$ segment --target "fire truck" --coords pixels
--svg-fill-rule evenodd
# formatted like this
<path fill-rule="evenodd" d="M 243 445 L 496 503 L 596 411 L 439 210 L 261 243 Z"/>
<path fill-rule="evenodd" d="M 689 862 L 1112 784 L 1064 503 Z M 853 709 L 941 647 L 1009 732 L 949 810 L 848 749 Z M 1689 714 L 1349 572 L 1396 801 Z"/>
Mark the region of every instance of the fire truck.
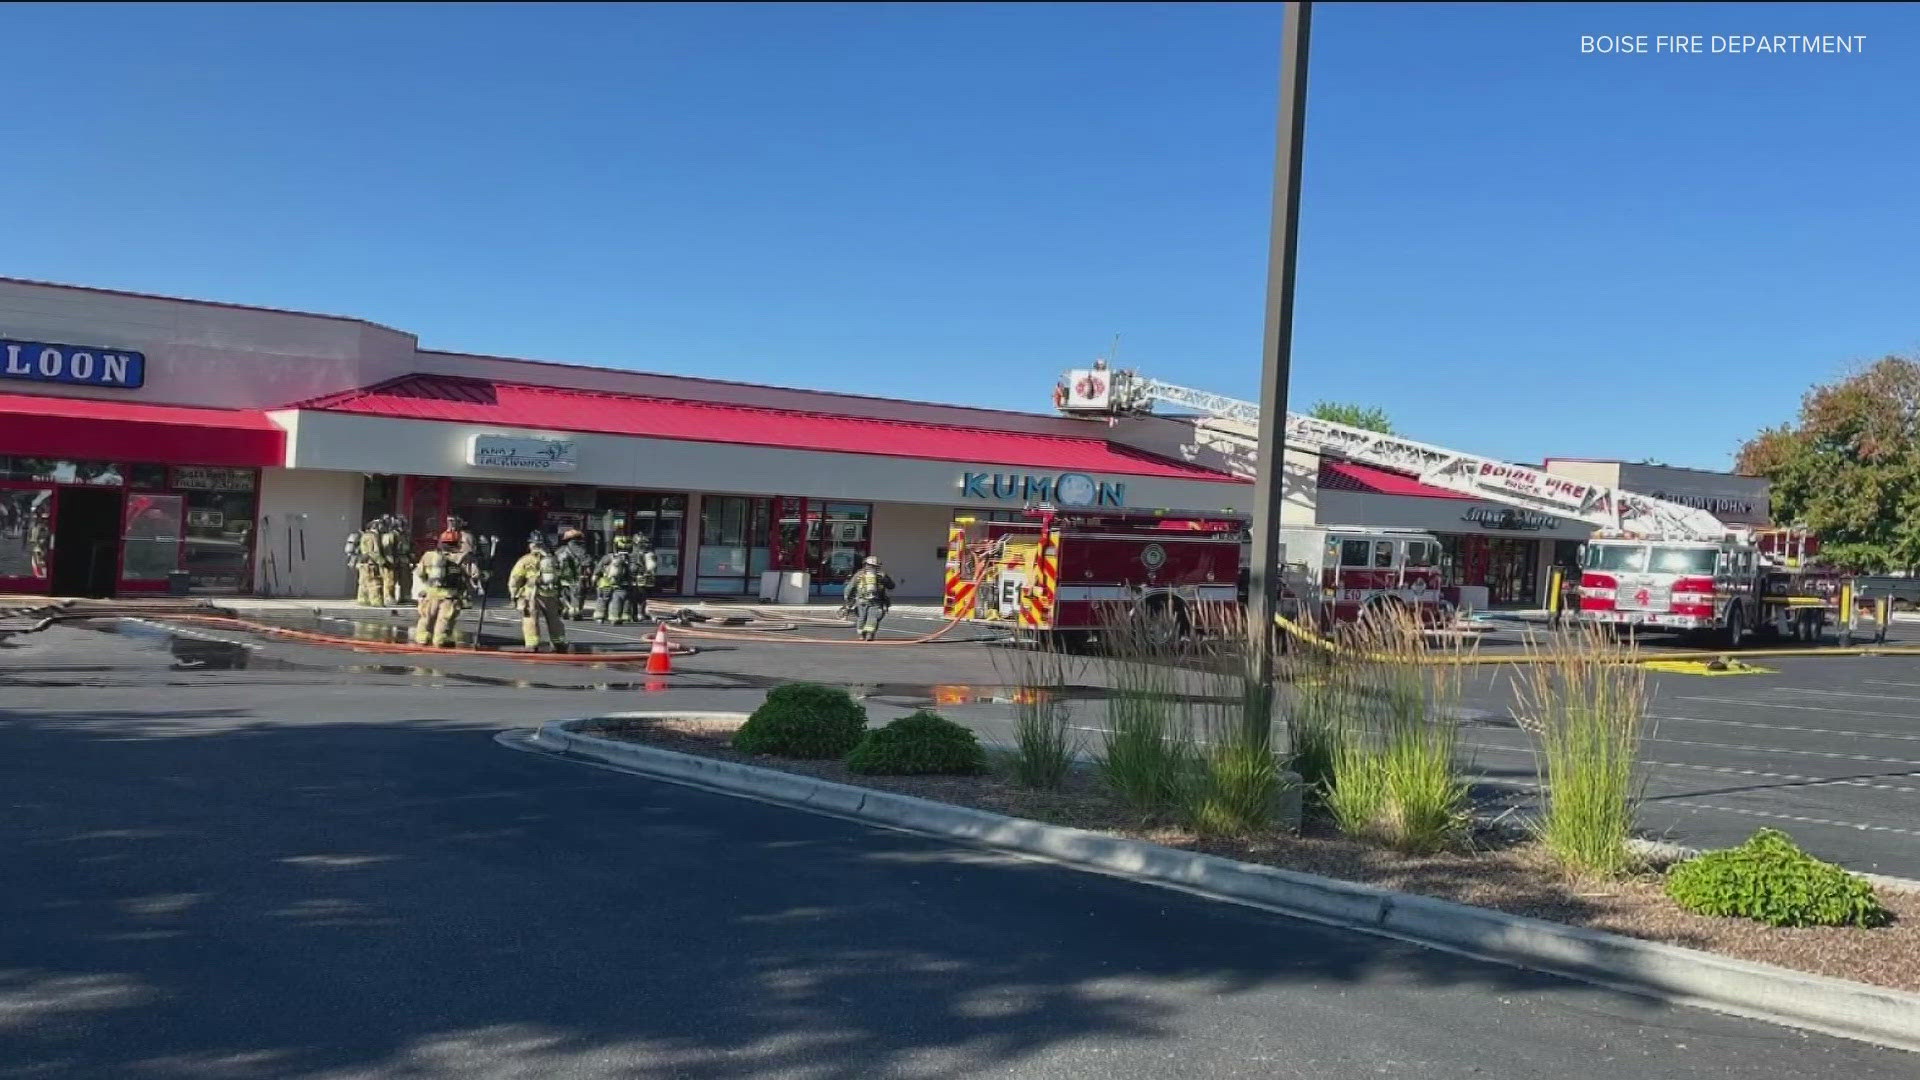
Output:
<path fill-rule="evenodd" d="M 1244 603 L 1247 585 L 1247 519 L 1243 516 L 1166 511 L 1082 510 L 1043 505 L 1028 509 L 1026 521 L 982 521 L 962 516 L 950 526 L 945 576 L 944 615 L 1031 634 L 1094 635 L 1116 619 L 1142 618 L 1155 635 L 1185 634 L 1206 622 L 1209 606 Z M 1280 587 L 1281 609 L 1288 617 L 1323 625 L 1390 609 L 1405 610 L 1432 624 L 1446 620 L 1450 608 L 1441 597 L 1437 538 L 1412 529 L 1294 528 L 1283 530 L 1283 545 L 1289 554 Z"/>
<path fill-rule="evenodd" d="M 1695 634 L 1730 648 L 1739 646 L 1751 631 L 1817 641 L 1825 626 L 1845 613 L 1848 635 L 1853 627 L 1851 612 L 1843 612 L 1842 595 L 1848 581 L 1818 560 L 1818 539 L 1798 529 L 1744 530 L 1721 526 L 1718 530 L 1676 531 L 1659 534 L 1620 529 L 1594 534 L 1585 547 L 1580 585 L 1580 617 L 1586 621 L 1621 629 L 1642 629 Z"/>
<path fill-rule="evenodd" d="M 1801 529 L 1747 530 L 1730 527 L 1705 510 L 1608 486 L 1574 480 L 1528 466 L 1496 460 L 1300 414 L 1288 413 L 1283 430 L 1287 446 L 1315 454 L 1375 466 L 1417 478 L 1423 484 L 1593 526 L 1596 530 L 1586 547 L 1580 585 L 1580 618 L 1603 625 L 1707 634 L 1733 646 L 1755 629 L 1812 639 L 1830 622 L 1839 622 L 1846 637 L 1856 616 L 1841 596 L 1850 583 L 1819 564 L 1817 540 Z M 1192 412 L 1197 444 L 1222 452 L 1232 473 L 1255 476 L 1259 405 L 1096 364 L 1067 372 L 1054 390 L 1054 406 L 1067 415 L 1106 417 L 1150 413 L 1157 402 Z M 1350 617 L 1355 611 L 1341 584 L 1336 586 L 1334 613 Z M 1344 547 L 1339 566 L 1348 569 Z"/>

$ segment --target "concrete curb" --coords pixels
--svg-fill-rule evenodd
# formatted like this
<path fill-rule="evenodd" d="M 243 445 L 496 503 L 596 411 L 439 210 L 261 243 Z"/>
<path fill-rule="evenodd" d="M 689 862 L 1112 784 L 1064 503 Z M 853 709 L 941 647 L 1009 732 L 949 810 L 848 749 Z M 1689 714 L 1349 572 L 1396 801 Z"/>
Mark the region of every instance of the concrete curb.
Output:
<path fill-rule="evenodd" d="M 502 744 L 582 758 L 674 782 L 1024 854 L 1081 868 L 1171 887 L 1647 996 L 1920 1053 L 1920 995 L 1538 920 L 1411 894 L 1222 858 L 773 770 L 580 734 L 574 729 L 587 719 L 546 722 L 533 735 L 505 733 Z M 623 713 L 601 718 L 695 717 L 686 713 Z"/>

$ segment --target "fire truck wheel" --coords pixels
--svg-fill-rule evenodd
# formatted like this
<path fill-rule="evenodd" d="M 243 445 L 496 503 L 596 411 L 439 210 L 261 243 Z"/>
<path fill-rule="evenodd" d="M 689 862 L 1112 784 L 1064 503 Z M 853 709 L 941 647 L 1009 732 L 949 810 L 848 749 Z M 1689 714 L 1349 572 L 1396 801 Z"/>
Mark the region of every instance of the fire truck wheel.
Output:
<path fill-rule="evenodd" d="M 1730 607 L 1723 633 L 1723 646 L 1730 649 L 1738 648 L 1742 645 L 1745 635 L 1745 613 L 1741 605 L 1735 604 Z"/>

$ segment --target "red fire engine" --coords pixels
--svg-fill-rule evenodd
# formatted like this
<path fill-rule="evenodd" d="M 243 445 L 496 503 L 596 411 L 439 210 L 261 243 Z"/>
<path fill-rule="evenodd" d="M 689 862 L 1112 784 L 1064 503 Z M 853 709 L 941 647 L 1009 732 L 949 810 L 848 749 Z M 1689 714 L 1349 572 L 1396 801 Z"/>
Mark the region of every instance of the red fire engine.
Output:
<path fill-rule="evenodd" d="M 1093 633 L 1115 617 L 1156 616 L 1155 626 L 1182 633 L 1197 623 L 1204 605 L 1245 602 L 1246 517 L 1160 511 L 1078 510 L 1041 507 L 1029 510 L 1029 520 L 1009 522 L 957 518 L 950 530 L 946 568 L 945 615 L 1026 632 Z M 1279 589 L 1283 613 L 1321 623 L 1353 620 L 1382 608 L 1401 607 L 1429 622 L 1443 621 L 1450 609 L 1441 596 L 1438 540 L 1416 530 L 1316 527 L 1283 529 L 1288 569 Z"/>

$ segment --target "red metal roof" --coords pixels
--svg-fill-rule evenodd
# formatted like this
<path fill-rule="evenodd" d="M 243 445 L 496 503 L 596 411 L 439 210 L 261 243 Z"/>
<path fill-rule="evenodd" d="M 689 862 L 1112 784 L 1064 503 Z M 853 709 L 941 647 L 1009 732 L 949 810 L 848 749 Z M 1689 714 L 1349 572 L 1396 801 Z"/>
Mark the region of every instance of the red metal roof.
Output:
<path fill-rule="evenodd" d="M 1475 501 L 1473 496 L 1454 492 L 1424 484 L 1410 476 L 1352 462 L 1322 459 L 1318 485 L 1323 489 L 1351 491 L 1378 494 Z"/>
<path fill-rule="evenodd" d="M 551 387 L 458 377 L 417 374 L 296 405 L 291 408 L 408 419 L 494 425 L 574 433 L 592 433 L 967 462 L 1000 466 L 1239 483 L 1225 474 L 1134 451 L 1099 438 L 1050 435 L 778 409 L 765 407 Z"/>
<path fill-rule="evenodd" d="M 0 393 L 0 453 L 45 457 L 228 466 L 277 466 L 283 464 L 285 434 L 262 412 L 158 405 L 95 399 Z"/>

